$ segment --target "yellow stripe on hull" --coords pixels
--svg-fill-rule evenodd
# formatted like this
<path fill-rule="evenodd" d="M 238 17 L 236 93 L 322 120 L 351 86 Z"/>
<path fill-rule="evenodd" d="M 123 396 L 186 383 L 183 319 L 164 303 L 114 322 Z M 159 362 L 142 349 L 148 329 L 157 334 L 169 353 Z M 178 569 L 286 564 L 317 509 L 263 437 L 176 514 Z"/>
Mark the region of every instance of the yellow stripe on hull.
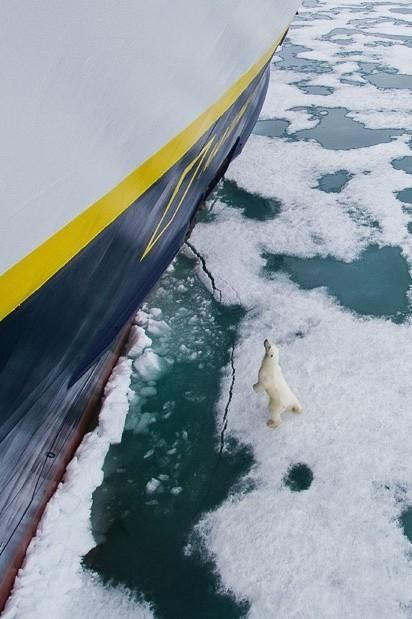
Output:
<path fill-rule="evenodd" d="M 269 61 L 283 37 L 283 35 L 270 48 L 223 96 L 196 119 L 179 134 L 126 177 L 115 187 L 11 268 L 0 277 L 0 320 L 2 320 L 41 287 L 79 252 L 118 217 L 187 153 L 190 149 L 234 103 Z"/>

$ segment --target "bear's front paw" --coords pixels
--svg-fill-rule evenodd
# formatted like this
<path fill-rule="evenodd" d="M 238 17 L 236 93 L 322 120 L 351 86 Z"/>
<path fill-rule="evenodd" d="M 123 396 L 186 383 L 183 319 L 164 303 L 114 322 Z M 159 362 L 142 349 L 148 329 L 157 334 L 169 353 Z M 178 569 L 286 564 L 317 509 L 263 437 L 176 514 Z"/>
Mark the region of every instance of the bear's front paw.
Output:
<path fill-rule="evenodd" d="M 281 425 L 281 421 L 276 421 L 272 419 L 268 419 L 270 420 L 267 420 L 266 424 L 268 427 L 273 429 L 278 427 Z"/>
<path fill-rule="evenodd" d="M 253 385 L 253 389 L 255 392 L 256 393 L 260 393 L 264 391 L 264 388 L 262 384 L 258 382 Z"/>

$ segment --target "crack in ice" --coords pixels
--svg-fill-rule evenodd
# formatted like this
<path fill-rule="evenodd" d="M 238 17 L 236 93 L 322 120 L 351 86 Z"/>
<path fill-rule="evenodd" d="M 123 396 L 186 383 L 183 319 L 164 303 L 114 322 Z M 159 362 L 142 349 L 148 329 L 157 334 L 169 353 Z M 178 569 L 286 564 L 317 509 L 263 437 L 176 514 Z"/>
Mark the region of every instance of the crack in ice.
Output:
<path fill-rule="evenodd" d="M 219 293 L 219 302 L 223 301 L 222 300 L 222 293 L 220 289 L 216 285 L 214 277 L 210 270 L 208 269 L 206 261 L 202 254 L 198 251 L 194 245 L 187 239 L 185 243 L 196 257 L 197 257 L 200 262 L 203 271 L 209 280 L 212 287 L 213 295 Z"/>
<path fill-rule="evenodd" d="M 234 358 L 236 346 L 235 341 L 231 348 L 230 362 L 231 374 L 231 381 L 229 386 L 228 397 L 226 403 L 222 420 L 222 427 L 220 435 L 220 447 L 219 456 L 221 456 L 223 452 L 225 444 L 225 436 L 228 424 L 228 416 L 232 400 L 236 377 L 236 370 L 234 362 Z"/>

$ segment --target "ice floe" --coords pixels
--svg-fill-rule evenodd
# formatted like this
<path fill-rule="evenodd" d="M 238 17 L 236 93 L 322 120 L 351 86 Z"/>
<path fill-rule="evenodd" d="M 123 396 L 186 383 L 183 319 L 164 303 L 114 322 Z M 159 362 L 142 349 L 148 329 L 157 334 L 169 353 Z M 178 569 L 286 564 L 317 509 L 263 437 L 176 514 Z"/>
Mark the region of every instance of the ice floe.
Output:
<path fill-rule="evenodd" d="M 252 447 L 256 463 L 251 473 L 254 483 L 249 493 L 236 493 L 201 521 L 196 530 L 215 562 L 223 587 L 250 604 L 249 619 L 335 617 L 339 619 L 357 617 L 394 619 L 410 617 L 412 606 L 412 569 L 410 541 L 402 527 L 407 527 L 412 497 L 409 438 L 412 428 L 410 376 L 412 365 L 412 326 L 407 314 L 399 324 L 383 316 L 361 315 L 356 304 L 348 304 L 336 290 L 333 296 L 320 275 L 317 289 L 302 289 L 282 266 L 268 273 L 267 255 L 301 258 L 328 257 L 349 263 L 362 259 L 372 247 L 390 248 L 403 256 L 410 274 L 412 267 L 411 216 L 401 198 L 411 186 L 407 164 L 392 164 L 410 158 L 410 91 L 380 88 L 370 83 L 362 62 L 373 62 L 410 76 L 412 55 L 410 44 L 411 18 L 407 12 L 402 23 L 393 18 L 392 8 L 408 8 L 408 2 L 350 2 L 343 4 L 325 0 L 306 4 L 288 38 L 302 62 L 274 62 L 263 118 L 288 120 L 291 125 L 277 137 L 254 136 L 225 176 L 242 190 L 281 202 L 280 213 L 263 223 L 220 201 L 212 221 L 196 226 L 191 239 L 205 258 L 225 303 L 240 303 L 248 311 L 241 325 L 234 361 L 236 378 L 226 432 Z M 277 432 L 266 429 L 266 402 L 257 398 L 252 389 L 265 336 L 280 344 L 282 368 L 305 408 L 302 417 L 286 416 L 284 425 Z M 371 129 L 400 129 L 393 141 L 343 150 L 322 147 L 322 140 L 302 141 L 298 131 L 319 126 L 324 109 L 345 108 L 347 116 Z M 322 177 L 344 170 L 350 176 L 340 193 L 325 193 L 318 188 Z M 305 92 L 297 85 L 303 83 L 333 89 L 328 95 Z M 221 392 L 226 394 L 231 377 L 227 374 Z M 220 416 L 224 416 L 225 397 L 219 403 Z M 289 60 L 286 42 L 282 53 Z M 289 475 L 297 470 L 298 482 Z M 364 288 L 370 284 L 365 272 Z"/>

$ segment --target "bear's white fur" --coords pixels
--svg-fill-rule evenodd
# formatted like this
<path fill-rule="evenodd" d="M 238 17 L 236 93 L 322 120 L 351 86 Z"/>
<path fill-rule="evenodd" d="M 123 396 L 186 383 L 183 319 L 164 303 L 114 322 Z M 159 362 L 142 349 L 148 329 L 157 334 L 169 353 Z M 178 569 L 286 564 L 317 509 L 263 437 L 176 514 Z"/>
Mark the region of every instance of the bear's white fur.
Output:
<path fill-rule="evenodd" d="M 267 422 L 268 426 L 273 428 L 278 427 L 281 423 L 281 414 L 286 411 L 289 410 L 295 413 L 301 413 L 303 410 L 299 401 L 290 388 L 285 379 L 279 364 L 279 351 L 275 344 L 266 339 L 264 342 L 265 352 L 258 374 L 258 382 L 252 386 L 256 394 L 264 391 L 268 394 L 269 401 L 268 405 L 270 418 Z"/>

